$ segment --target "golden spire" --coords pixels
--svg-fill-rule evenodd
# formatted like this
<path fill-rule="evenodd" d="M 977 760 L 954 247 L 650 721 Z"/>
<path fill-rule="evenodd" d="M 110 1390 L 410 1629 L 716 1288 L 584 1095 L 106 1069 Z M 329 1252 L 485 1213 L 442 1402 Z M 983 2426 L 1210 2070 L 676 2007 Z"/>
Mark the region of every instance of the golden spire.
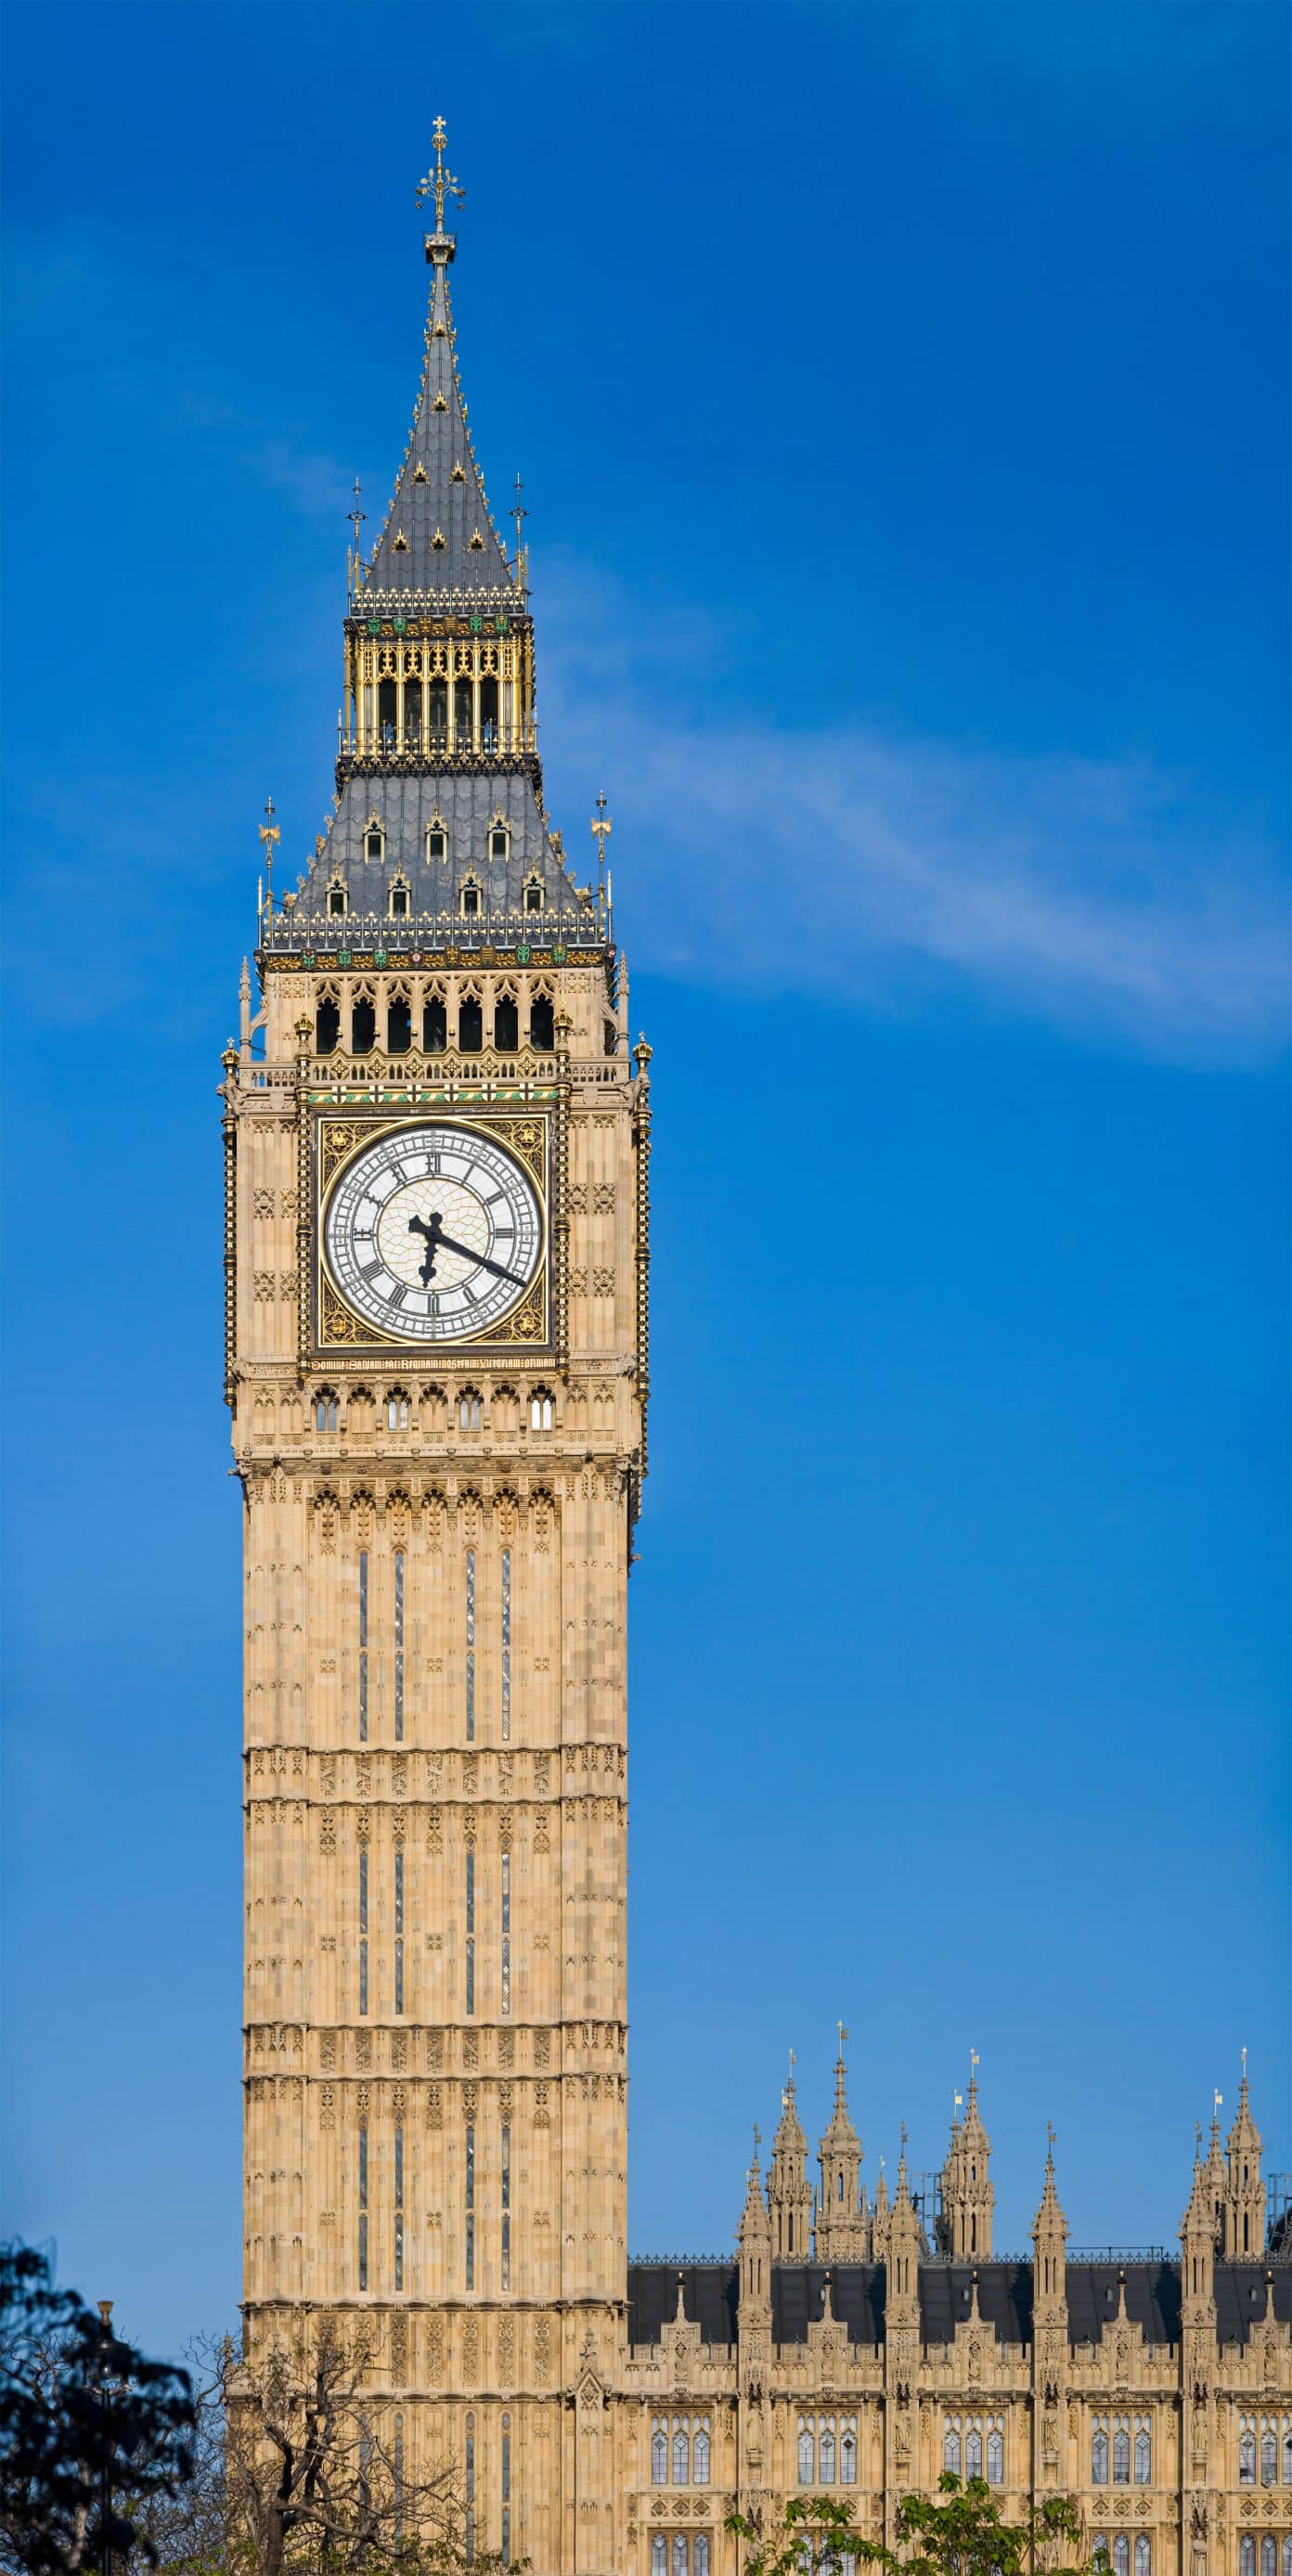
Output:
<path fill-rule="evenodd" d="M 451 197 L 460 208 L 466 198 L 464 188 L 455 175 L 445 169 L 444 160 L 447 133 L 442 115 L 434 119 L 433 134 L 435 164 L 417 184 L 416 201 L 420 206 L 433 197 L 435 212 L 435 230 L 437 237 L 444 234 L 444 208 L 446 196 Z"/>

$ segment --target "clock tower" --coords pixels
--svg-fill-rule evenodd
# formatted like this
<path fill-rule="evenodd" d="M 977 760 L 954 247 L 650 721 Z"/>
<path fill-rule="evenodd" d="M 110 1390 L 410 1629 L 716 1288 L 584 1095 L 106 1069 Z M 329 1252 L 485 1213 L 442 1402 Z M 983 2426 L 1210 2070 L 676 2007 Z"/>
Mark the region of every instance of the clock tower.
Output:
<path fill-rule="evenodd" d="M 608 2393 L 624 2346 L 626 2286 L 625 1597 L 645 1451 L 648 1048 L 630 1054 L 626 974 L 614 944 L 600 805 L 592 885 L 577 885 L 544 804 L 525 549 L 504 549 L 475 458 L 456 359 L 442 126 L 437 128 L 424 359 L 411 432 L 374 551 L 351 553 L 334 810 L 294 891 L 273 882 L 279 827 L 269 814 L 254 993 L 244 970 L 239 1044 L 225 1055 L 226 1386 L 245 1509 L 245 2305 L 249 2354 L 330 2318 L 370 2339 L 372 2400 L 395 2424 L 411 2469 L 455 2459 L 473 2544 L 590 2576 L 616 2564 Z"/>

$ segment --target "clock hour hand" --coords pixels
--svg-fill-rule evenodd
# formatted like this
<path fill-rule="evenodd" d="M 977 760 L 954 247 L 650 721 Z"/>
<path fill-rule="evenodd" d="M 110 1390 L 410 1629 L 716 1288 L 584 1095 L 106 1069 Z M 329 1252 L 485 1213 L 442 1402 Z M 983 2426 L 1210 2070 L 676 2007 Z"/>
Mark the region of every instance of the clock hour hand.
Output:
<path fill-rule="evenodd" d="M 434 1274 L 436 1251 L 441 1240 L 441 1220 L 438 1212 L 433 1212 L 428 1222 L 416 1215 L 409 1220 L 408 1231 L 422 1234 L 426 1242 L 426 1250 L 420 1273 L 422 1284 L 428 1286 Z"/>

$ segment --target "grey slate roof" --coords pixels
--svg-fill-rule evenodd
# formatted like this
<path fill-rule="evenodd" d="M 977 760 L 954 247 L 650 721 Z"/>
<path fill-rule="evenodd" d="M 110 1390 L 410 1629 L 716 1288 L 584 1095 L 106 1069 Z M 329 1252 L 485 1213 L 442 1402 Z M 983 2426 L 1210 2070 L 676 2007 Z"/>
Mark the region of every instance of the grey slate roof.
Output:
<path fill-rule="evenodd" d="M 491 518 L 482 478 L 473 453 L 457 371 L 446 263 L 435 266 L 425 337 L 425 356 L 414 421 L 385 524 L 354 602 L 360 608 L 366 591 L 390 592 L 447 589 L 505 589 L 520 598 Z M 437 532 L 445 539 L 442 547 L 433 543 Z"/>
<path fill-rule="evenodd" d="M 356 772 L 346 779 L 322 855 L 313 862 L 293 915 L 296 924 L 327 915 L 328 888 L 338 873 L 347 887 L 349 914 L 387 915 L 390 881 L 401 873 L 410 887 L 409 910 L 414 916 L 458 912 L 461 885 L 470 876 L 481 886 L 484 916 L 523 913 L 525 880 L 537 873 L 544 887 L 543 922 L 559 922 L 594 936 L 594 917 L 578 902 L 572 875 L 550 846 L 530 777 L 521 771 L 428 771 L 416 773 Z M 510 830 L 506 864 L 488 858 L 490 825 L 500 811 Z M 427 860 L 426 833 L 437 814 L 448 832 L 448 859 Z M 364 852 L 368 826 L 373 815 L 382 823 L 385 837 L 383 860 L 369 859 Z"/>
<path fill-rule="evenodd" d="M 1268 2293 L 1262 2264 L 1217 2265 L 1215 2276 L 1218 2342 L 1244 2341 L 1265 2315 L 1267 2294 L 1281 2323 L 1292 2322 L 1292 2270 L 1277 2267 Z M 1178 2344 L 1180 2333 L 1180 2265 L 1157 2260 L 1124 2265 L 1127 2315 L 1155 2345 Z M 988 2261 L 978 2266 L 979 2313 L 1006 2344 L 1028 2345 L 1032 2335 L 1032 2270 L 1029 2263 Z M 825 2266 L 775 2264 L 771 2272 L 773 2340 L 784 2345 L 806 2341 L 808 2325 L 824 2315 Z M 685 2315 L 700 2324 L 705 2342 L 735 2342 L 739 2275 L 735 2264 L 692 2265 L 683 2272 Z M 1074 2262 L 1066 2267 L 1069 2331 L 1073 2343 L 1098 2342 L 1118 2313 L 1118 2265 Z M 883 2337 L 884 2268 L 880 2265 L 831 2266 L 832 2308 L 854 2343 L 877 2344 Z M 969 2317 L 972 2267 L 929 2264 L 919 2266 L 921 2338 L 927 2345 L 951 2341 L 956 2323 Z M 631 2265 L 628 2280 L 630 2342 L 657 2343 L 661 2325 L 675 2315 L 678 2266 L 665 2262 Z"/>

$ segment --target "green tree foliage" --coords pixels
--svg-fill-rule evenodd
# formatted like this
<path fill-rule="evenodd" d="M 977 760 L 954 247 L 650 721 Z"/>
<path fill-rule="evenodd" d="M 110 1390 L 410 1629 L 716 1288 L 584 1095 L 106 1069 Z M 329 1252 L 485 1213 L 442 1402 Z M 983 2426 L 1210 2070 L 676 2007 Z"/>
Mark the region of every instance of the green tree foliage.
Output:
<path fill-rule="evenodd" d="M 18 2243 L 0 2248 L 0 2576 L 70 2576 L 112 2557 L 152 2565 L 156 2555 L 139 2526 L 138 2509 L 179 2496 L 192 2475 L 194 2411 L 187 2372 L 148 2358 L 112 2331 L 106 2311 L 95 2315 L 75 2292 L 55 2290 L 46 2257 Z"/>
<path fill-rule="evenodd" d="M 979 2477 L 962 2484 L 949 2472 L 940 2478 L 937 2499 L 908 2494 L 897 2507 L 895 2549 L 863 2533 L 855 2522 L 852 2501 L 830 2496 L 791 2498 L 776 2529 L 766 2533 L 740 2514 L 729 2516 L 725 2527 L 747 2543 L 743 2576 L 848 2576 L 866 2566 L 882 2567 L 888 2576 L 1059 2576 L 1107 2576 L 1107 2558 L 1088 2554 L 1079 2510 L 1067 2496 L 1030 2504 L 1019 2522 L 1006 2522 L 990 2487 Z"/>

